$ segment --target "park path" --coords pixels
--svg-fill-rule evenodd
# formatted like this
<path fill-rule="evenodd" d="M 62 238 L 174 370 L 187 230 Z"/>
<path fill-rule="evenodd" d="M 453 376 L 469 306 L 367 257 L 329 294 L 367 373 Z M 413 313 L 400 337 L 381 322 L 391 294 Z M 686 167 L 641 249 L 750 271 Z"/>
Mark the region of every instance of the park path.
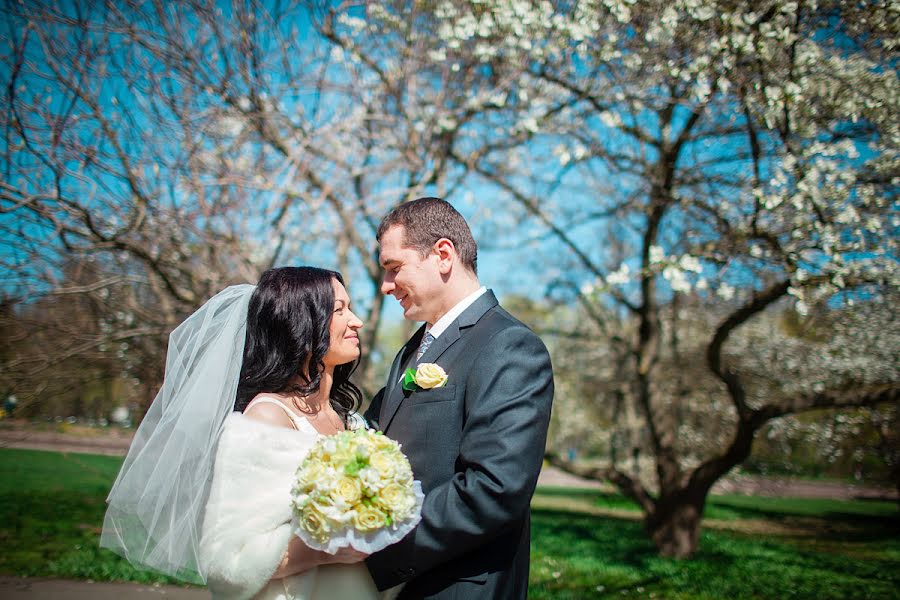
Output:
<path fill-rule="evenodd" d="M 753 476 L 731 476 L 713 486 L 713 494 L 731 494 L 761 496 L 820 498 L 840 500 L 861 499 L 876 499 L 897 500 L 897 489 L 828 481 L 819 481 Z M 131 440 L 131 435 L 121 430 L 110 429 L 109 434 L 97 435 L 75 435 L 49 431 L 36 430 L 30 427 L 2 427 L 0 431 L 0 447 L 49 450 L 53 451 L 113 455 L 125 455 Z M 540 475 L 538 484 L 587 488 L 612 491 L 612 487 L 599 481 L 584 479 L 562 471 L 550 465 L 546 465 Z"/>
<path fill-rule="evenodd" d="M 206 589 L 171 586 L 146 585 L 127 583 L 101 583 L 85 581 L 62 580 L 39 578 L 21 578 L 0 576 L 0 599 L 5 600 L 131 600 L 209 600 L 212 596 Z"/>
<path fill-rule="evenodd" d="M 888 488 L 829 481 L 799 480 L 799 479 L 734 475 L 716 483 L 711 490 L 713 494 L 729 494 L 755 496 L 778 497 L 817 498 L 838 500 L 871 499 L 897 500 L 897 491 Z M 539 477 L 538 485 L 548 485 L 596 489 L 612 492 L 613 488 L 610 484 L 578 477 L 550 465 L 545 465 Z"/>

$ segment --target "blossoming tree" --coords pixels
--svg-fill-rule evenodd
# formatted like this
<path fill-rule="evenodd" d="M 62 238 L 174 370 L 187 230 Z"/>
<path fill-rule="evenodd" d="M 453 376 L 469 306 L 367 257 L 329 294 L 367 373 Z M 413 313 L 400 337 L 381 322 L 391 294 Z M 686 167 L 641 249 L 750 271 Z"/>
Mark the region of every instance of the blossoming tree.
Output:
<path fill-rule="evenodd" d="M 620 318 L 624 335 L 597 339 L 617 349 L 620 392 L 634 400 L 654 455 L 656 482 L 651 488 L 615 465 L 594 475 L 609 478 L 644 508 L 646 529 L 663 554 L 684 557 L 696 550 L 704 503 L 712 484 L 748 457 L 755 433 L 773 418 L 814 409 L 898 402 L 900 387 L 895 377 L 869 379 L 852 373 L 827 385 L 787 385 L 769 397 L 757 394 L 742 356 L 730 351 L 738 334 L 759 316 L 789 300 L 801 315 L 818 306 L 867 301 L 898 285 L 898 218 L 895 196 L 900 163 L 900 87 L 896 73 L 897 19 L 889 2 L 729 2 L 604 0 L 563 4 L 516 2 L 427 3 L 439 22 L 435 53 L 446 47 L 449 62 L 480 61 L 488 73 L 507 64 L 529 64 L 528 72 L 507 91 L 508 136 L 486 140 L 454 158 L 540 225 L 552 236 L 556 267 L 547 269 L 556 286 L 567 287 L 599 326 Z M 705 367 L 731 405 L 731 425 L 722 444 L 697 462 L 687 463 L 678 436 L 678 397 L 663 393 L 660 365 L 665 316 L 675 297 L 687 294 L 720 299 L 723 312 L 715 325 L 701 332 Z"/>

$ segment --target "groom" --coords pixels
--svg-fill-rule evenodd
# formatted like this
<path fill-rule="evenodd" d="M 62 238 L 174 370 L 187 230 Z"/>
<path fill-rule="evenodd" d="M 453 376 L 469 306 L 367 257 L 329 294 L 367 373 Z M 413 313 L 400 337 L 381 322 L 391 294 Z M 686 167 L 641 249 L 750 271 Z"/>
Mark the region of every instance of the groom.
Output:
<path fill-rule="evenodd" d="M 500 307 L 493 293 L 480 285 L 476 272 L 477 247 L 465 219 L 448 203 L 438 198 L 421 198 L 398 206 L 384 218 L 377 233 L 384 276 L 381 291 L 398 299 L 407 319 L 425 322 L 400 351 L 392 365 L 386 387 L 376 395 L 364 416 L 390 437 L 401 444 L 425 493 L 421 524 L 402 541 L 368 557 L 367 566 L 377 586 L 383 590 L 406 581 L 400 599 L 514 599 L 527 597 L 530 543 L 529 508 L 543 457 L 553 392 L 552 366 L 545 346 L 535 334 Z M 437 364 L 448 374 L 444 387 L 402 386 L 404 370 L 425 363 Z"/>

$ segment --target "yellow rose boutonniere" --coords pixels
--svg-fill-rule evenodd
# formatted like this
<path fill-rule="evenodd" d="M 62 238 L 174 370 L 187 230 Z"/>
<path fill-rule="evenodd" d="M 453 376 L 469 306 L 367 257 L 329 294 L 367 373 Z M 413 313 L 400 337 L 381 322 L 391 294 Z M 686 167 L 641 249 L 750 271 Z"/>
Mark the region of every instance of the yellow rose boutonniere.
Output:
<path fill-rule="evenodd" d="M 405 371 L 402 388 L 407 391 L 415 391 L 417 388 L 422 389 L 429 389 L 443 387 L 448 380 L 448 376 L 442 367 L 434 363 L 422 363 L 415 369 L 409 368 Z"/>

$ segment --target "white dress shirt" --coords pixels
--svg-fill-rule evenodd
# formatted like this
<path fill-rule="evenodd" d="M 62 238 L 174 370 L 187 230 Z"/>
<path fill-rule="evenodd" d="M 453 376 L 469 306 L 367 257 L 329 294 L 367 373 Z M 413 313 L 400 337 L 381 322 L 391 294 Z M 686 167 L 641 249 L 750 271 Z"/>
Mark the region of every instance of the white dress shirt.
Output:
<path fill-rule="evenodd" d="M 488 290 L 482 285 L 480 288 L 459 302 L 434 324 L 430 328 L 426 328 L 426 333 L 430 333 L 436 339 L 445 331 L 450 324 L 480 297 Z"/>

